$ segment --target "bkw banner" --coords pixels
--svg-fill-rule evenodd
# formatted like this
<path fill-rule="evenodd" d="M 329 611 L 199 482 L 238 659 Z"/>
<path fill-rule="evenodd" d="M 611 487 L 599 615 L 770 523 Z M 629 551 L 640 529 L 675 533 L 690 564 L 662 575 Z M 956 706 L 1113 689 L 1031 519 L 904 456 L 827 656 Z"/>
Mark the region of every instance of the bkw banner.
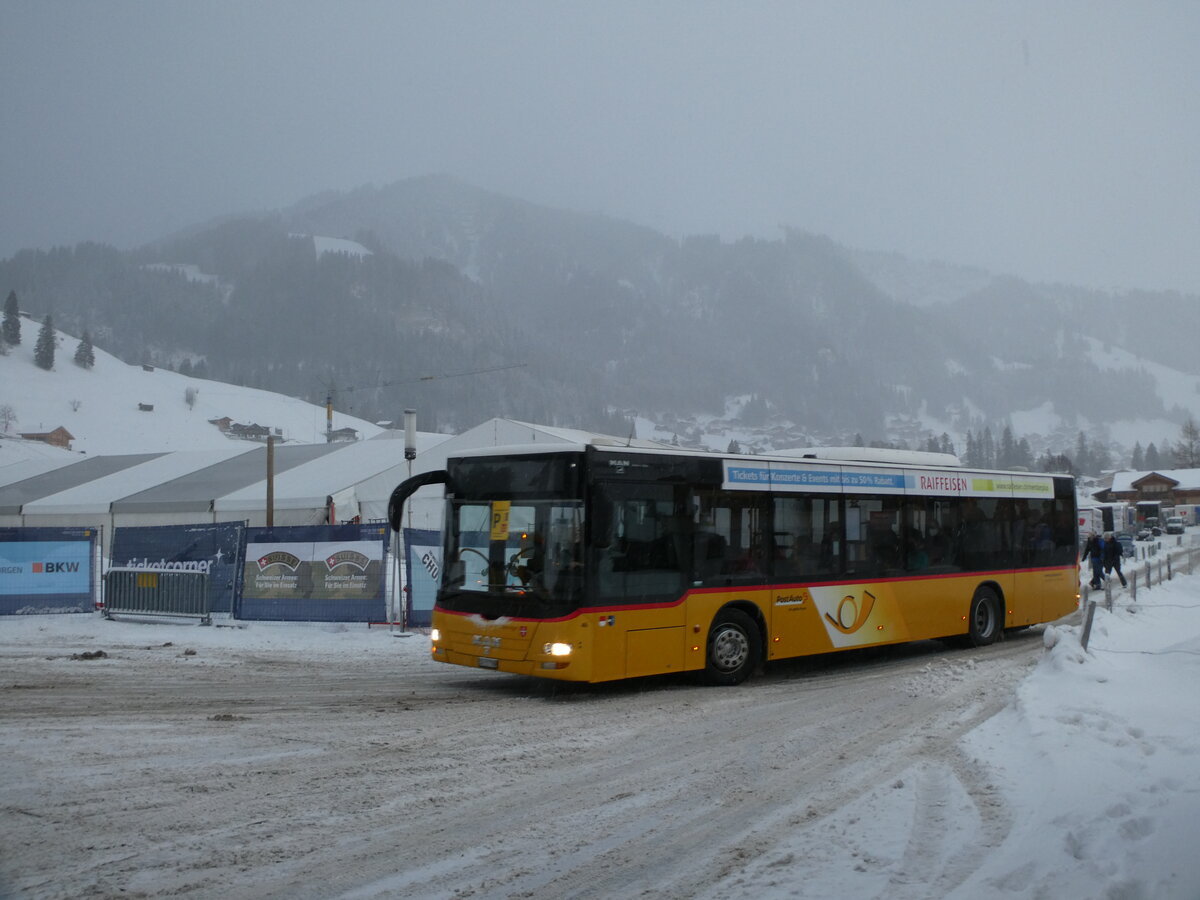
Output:
<path fill-rule="evenodd" d="M 256 620 L 343 622 L 386 622 L 385 564 L 389 527 L 379 524 L 349 524 L 324 526 L 295 526 L 247 530 L 241 594 L 235 615 L 239 619 Z"/>
<path fill-rule="evenodd" d="M 0 527 L 0 615 L 94 612 L 96 595 L 96 576 L 94 564 L 97 528 L 56 528 L 46 527 L 22 528 Z"/>

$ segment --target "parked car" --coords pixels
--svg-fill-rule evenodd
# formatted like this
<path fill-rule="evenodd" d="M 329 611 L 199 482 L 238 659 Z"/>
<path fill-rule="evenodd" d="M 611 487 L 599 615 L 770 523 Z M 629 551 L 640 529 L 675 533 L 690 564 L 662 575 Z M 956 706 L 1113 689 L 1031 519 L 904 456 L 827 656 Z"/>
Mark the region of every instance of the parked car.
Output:
<path fill-rule="evenodd" d="M 1114 536 L 1121 546 L 1123 557 L 1132 557 L 1136 555 L 1136 550 L 1133 536 L 1126 532 L 1120 532 Z"/>
<path fill-rule="evenodd" d="M 1166 526 L 1166 532 L 1168 535 L 1175 534 L 1183 534 L 1185 529 L 1184 522 L 1182 517 L 1172 517 L 1167 519 Z"/>
<path fill-rule="evenodd" d="M 1152 535 L 1150 529 L 1143 528 L 1137 534 L 1135 540 L 1140 541 L 1148 541 L 1152 539 Z"/>

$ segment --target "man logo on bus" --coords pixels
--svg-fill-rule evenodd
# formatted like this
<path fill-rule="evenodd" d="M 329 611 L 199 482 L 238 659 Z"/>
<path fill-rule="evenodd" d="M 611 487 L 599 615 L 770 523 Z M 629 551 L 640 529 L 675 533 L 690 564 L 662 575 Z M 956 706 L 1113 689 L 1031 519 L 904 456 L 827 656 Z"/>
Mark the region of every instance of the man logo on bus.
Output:
<path fill-rule="evenodd" d="M 861 628 L 866 622 L 869 617 L 876 599 L 870 592 L 864 590 L 861 606 L 853 595 L 845 595 L 838 605 L 836 618 L 827 612 L 825 617 L 835 629 L 844 634 L 852 634 Z"/>

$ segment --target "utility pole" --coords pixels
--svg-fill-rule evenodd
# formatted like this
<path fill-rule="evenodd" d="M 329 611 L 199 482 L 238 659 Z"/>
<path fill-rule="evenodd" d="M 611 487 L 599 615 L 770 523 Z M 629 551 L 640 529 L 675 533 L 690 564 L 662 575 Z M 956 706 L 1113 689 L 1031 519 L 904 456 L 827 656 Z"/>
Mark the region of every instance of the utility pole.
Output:
<path fill-rule="evenodd" d="M 411 479 L 413 461 L 417 455 L 416 442 L 416 411 L 412 409 L 404 409 L 404 425 L 405 439 L 404 456 L 407 463 L 407 474 Z M 412 580 L 411 574 L 406 564 L 403 571 L 407 577 L 400 593 L 401 613 L 400 618 L 401 630 L 395 636 L 407 636 L 407 615 L 409 602 L 411 598 Z M 411 502 L 411 497 L 408 512 L 408 523 L 410 532 L 412 527 Z"/>
<path fill-rule="evenodd" d="M 274 436 L 269 434 L 267 438 L 266 456 L 267 464 L 266 489 L 266 528 L 273 528 L 274 496 L 274 487 L 273 483 L 274 473 Z"/>

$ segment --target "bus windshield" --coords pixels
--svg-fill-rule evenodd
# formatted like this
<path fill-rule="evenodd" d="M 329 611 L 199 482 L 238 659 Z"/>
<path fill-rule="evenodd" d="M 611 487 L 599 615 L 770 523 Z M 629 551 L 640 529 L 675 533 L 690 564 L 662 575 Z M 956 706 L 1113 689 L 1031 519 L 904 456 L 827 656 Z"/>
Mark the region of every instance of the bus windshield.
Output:
<path fill-rule="evenodd" d="M 447 569 L 443 588 L 446 593 L 454 592 L 460 596 L 490 594 L 525 598 L 522 607 L 577 607 L 583 591 L 583 504 L 577 500 L 535 500 L 451 501 L 447 542 Z"/>

